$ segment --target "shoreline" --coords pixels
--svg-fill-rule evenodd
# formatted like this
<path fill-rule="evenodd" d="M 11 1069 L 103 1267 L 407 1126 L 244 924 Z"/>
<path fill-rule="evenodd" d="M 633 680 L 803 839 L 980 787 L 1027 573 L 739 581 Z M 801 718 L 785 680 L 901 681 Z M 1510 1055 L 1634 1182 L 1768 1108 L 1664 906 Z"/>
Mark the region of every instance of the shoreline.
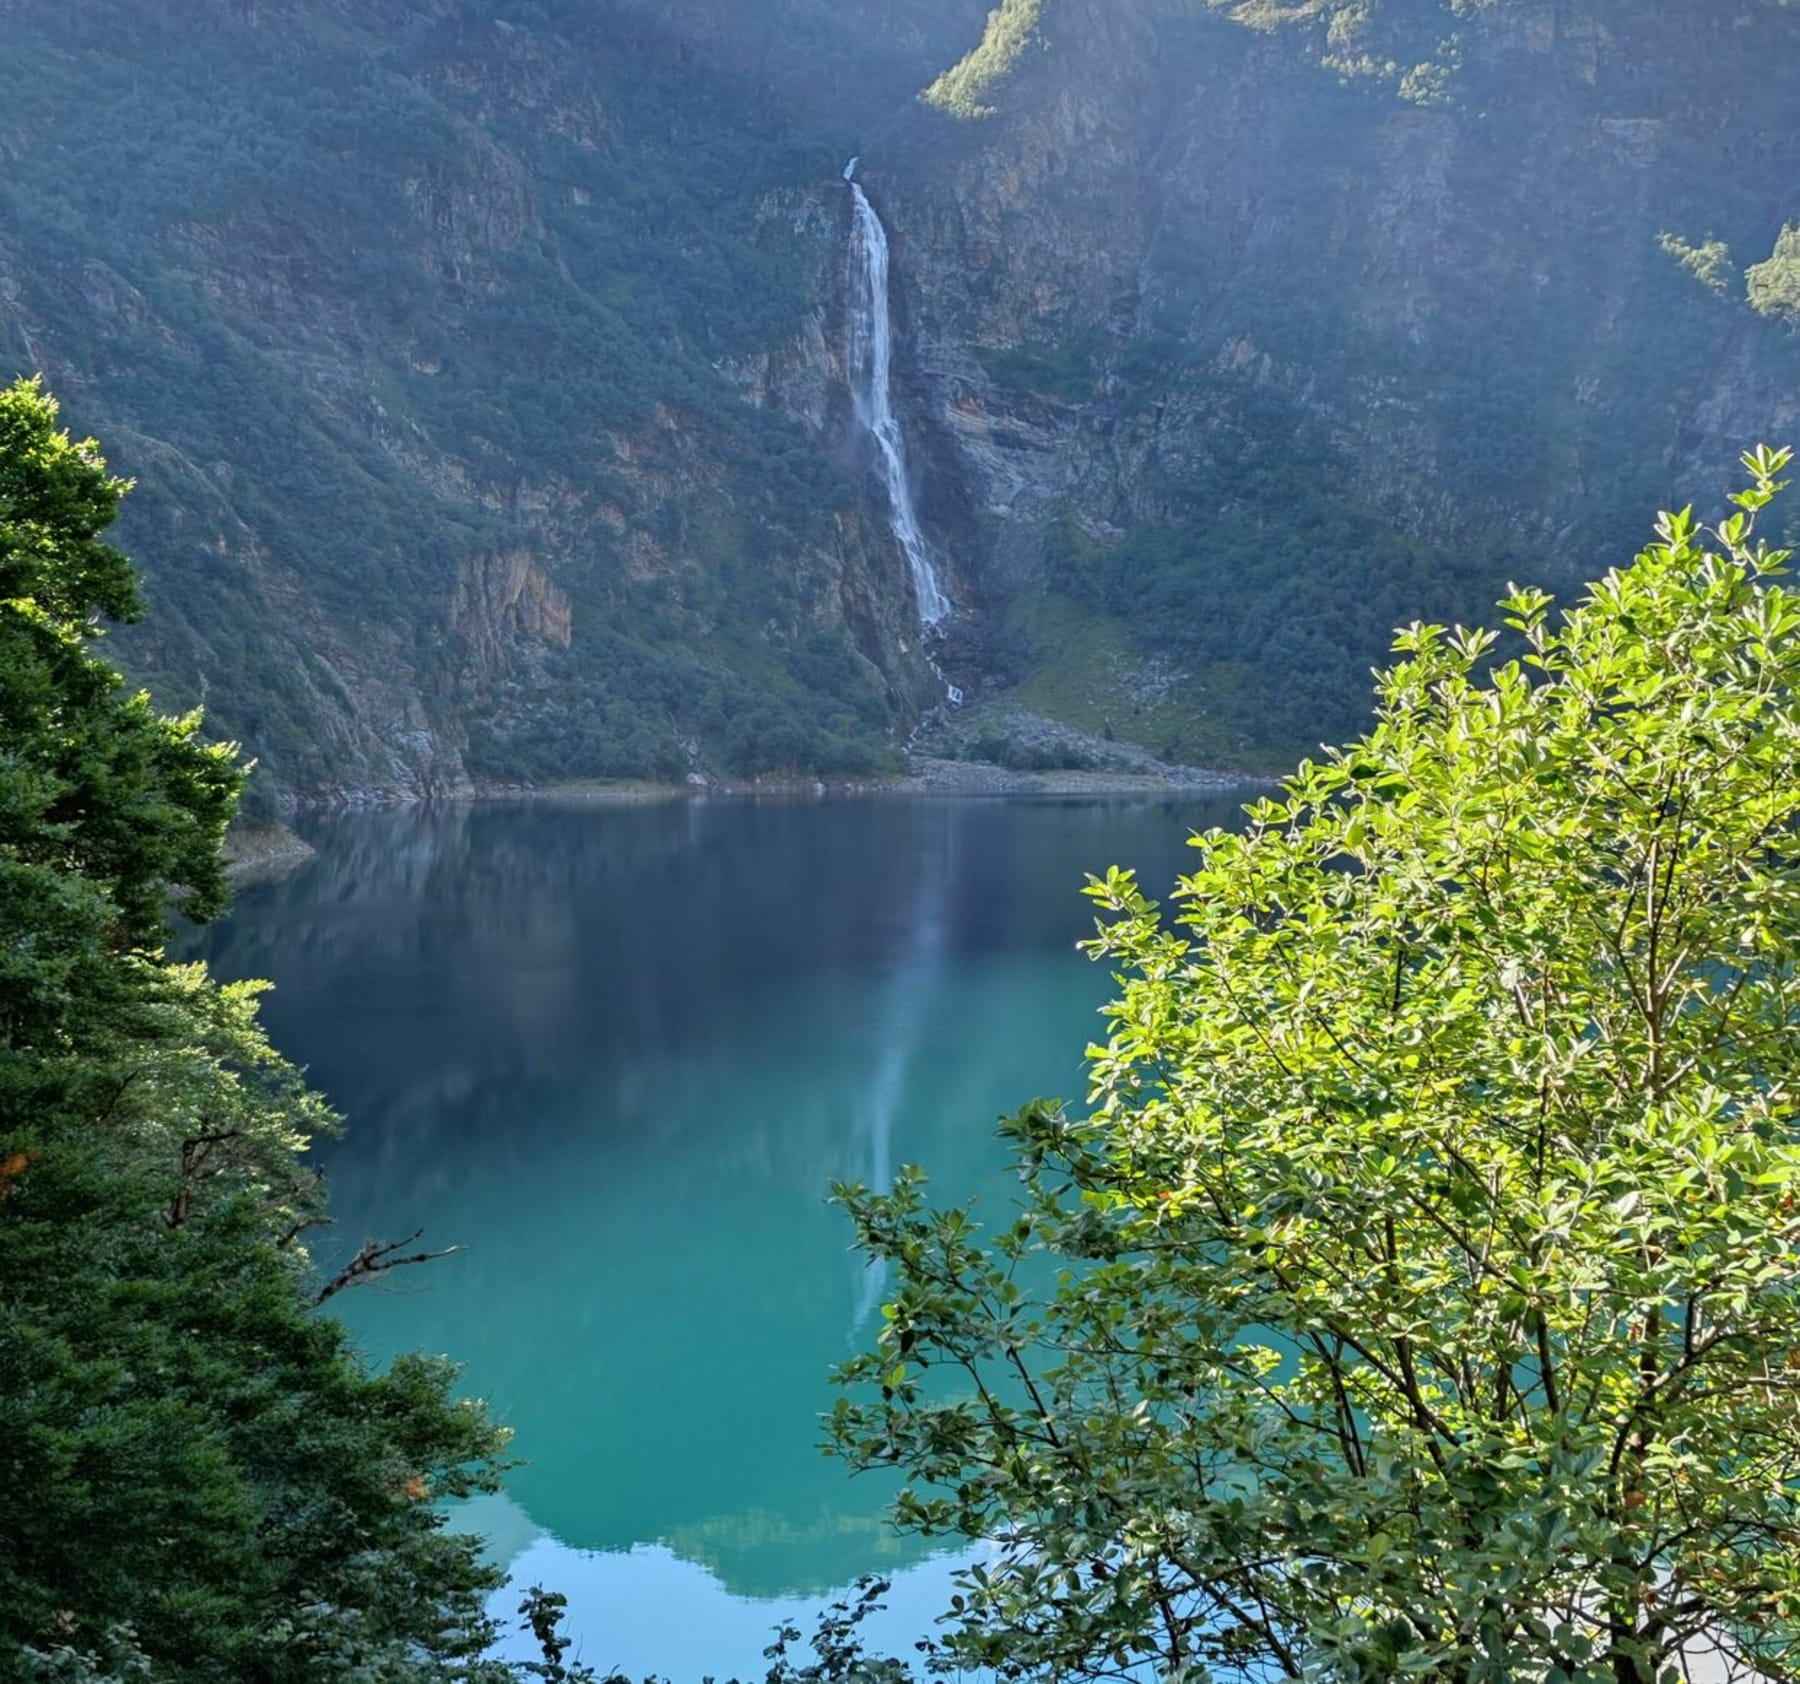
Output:
<path fill-rule="evenodd" d="M 985 762 L 915 757 L 909 773 L 867 778 L 779 778 L 661 783 L 635 780 L 563 782 L 537 785 L 487 784 L 425 795 L 369 790 L 344 791 L 336 798 L 294 802 L 283 820 L 228 831 L 223 848 L 228 879 L 236 886 L 278 880 L 315 859 L 317 850 L 291 827 L 313 817 L 417 808 L 511 802 L 629 807 L 702 800 L 744 801 L 907 800 L 957 799 L 1140 800 L 1245 796 L 1276 787 L 1277 779 L 1246 773 L 1168 766 L 1153 772 L 1066 769 L 1025 771 Z"/>
<path fill-rule="evenodd" d="M 678 784 L 636 780 L 572 780 L 538 784 L 487 783 L 425 794 L 353 789 L 328 797 L 295 800 L 288 818 L 359 811 L 381 811 L 432 805 L 469 805 L 498 801 L 570 800 L 623 806 L 706 799 L 783 799 L 1088 796 L 1093 798 L 1220 794 L 1274 788 L 1277 777 L 1178 766 L 1159 772 L 1073 769 L 1019 770 L 992 763 L 918 757 L 911 772 L 860 777 L 772 777 L 747 780 L 694 778 Z"/>
<path fill-rule="evenodd" d="M 281 877 L 316 857 L 316 850 L 285 823 L 261 824 L 228 830 L 222 848 L 228 881 L 235 885 Z"/>

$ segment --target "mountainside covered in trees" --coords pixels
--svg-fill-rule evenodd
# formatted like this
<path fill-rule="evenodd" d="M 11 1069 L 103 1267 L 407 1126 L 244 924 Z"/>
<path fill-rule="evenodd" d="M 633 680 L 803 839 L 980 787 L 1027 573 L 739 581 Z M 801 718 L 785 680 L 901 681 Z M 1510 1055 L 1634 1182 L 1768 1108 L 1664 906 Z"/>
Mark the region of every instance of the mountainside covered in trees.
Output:
<path fill-rule="evenodd" d="M 124 541 L 147 565 L 153 617 L 120 651 L 171 706 L 201 699 L 291 793 L 455 791 L 486 780 L 878 768 L 937 693 L 844 384 L 848 210 L 841 165 L 854 151 L 893 240 L 900 390 L 926 524 L 959 606 L 939 655 L 957 683 L 1189 760 L 1264 765 L 1352 727 L 1393 622 L 1478 612 L 1508 576 L 1573 577 L 1615 550 L 1648 505 L 1697 494 L 1747 440 L 1792 432 L 1800 366 L 1787 316 L 1800 291 L 1780 256 L 1800 145 L 1791 91 L 1763 67 L 1800 47 L 1800 11 L 1769 0 L 1392 0 L 1384 7 L 1226 8 L 1182 0 L 1009 0 L 984 24 L 984 1 L 388 0 L 205 0 L 177 18 L 146 0 L 0 0 L 10 48 L 0 65 L 0 362 L 49 375 L 78 428 L 102 430 L 139 484 Z"/>

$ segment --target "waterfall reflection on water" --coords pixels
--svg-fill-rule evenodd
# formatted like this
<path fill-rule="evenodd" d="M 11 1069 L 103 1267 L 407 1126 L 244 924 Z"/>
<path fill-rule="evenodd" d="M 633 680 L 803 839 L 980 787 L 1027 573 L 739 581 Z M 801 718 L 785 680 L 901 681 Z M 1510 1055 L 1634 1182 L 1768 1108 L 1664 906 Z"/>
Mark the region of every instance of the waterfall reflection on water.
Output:
<path fill-rule="evenodd" d="M 906 950 L 887 985 L 879 1016 L 881 1056 L 869 1080 L 865 1109 L 869 1149 L 868 1185 L 885 1191 L 893 1182 L 893 1135 L 905 1095 L 908 1070 L 919 1051 L 923 1012 L 937 985 L 944 955 L 948 893 L 956 874 L 957 830 L 948 827 L 926 841 L 926 852 L 916 881 L 914 906 Z M 852 1343 L 865 1328 L 882 1300 L 889 1273 L 885 1263 L 864 1263 L 861 1284 L 851 1325 Z"/>

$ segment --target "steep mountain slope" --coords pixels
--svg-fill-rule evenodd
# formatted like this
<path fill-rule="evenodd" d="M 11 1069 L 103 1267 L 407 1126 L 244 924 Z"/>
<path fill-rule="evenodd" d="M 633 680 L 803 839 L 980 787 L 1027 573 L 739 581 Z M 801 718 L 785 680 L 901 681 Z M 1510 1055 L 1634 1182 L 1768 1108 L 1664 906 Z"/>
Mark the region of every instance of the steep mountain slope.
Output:
<path fill-rule="evenodd" d="M 44 372 L 140 482 L 125 537 L 149 569 L 153 620 L 124 653 L 173 703 L 200 698 L 295 791 L 446 791 L 486 779 L 870 765 L 936 684 L 911 644 L 901 570 L 850 466 L 837 351 L 841 145 L 821 142 L 831 99 L 794 113 L 740 35 L 648 5 L 205 3 L 179 12 L 137 0 L 74 7 L 26 2 L 8 7 L 0 191 L 0 345 L 9 364 Z M 931 70 L 908 30 L 862 43 L 876 96 L 900 102 Z M 796 6 L 783 75 L 836 52 L 842 16 Z"/>
<path fill-rule="evenodd" d="M 1730 265 L 1710 289 L 1665 243 L 1723 241 L 1740 265 L 1767 256 L 1786 218 L 1798 216 L 1800 13 L 1761 3 L 1498 0 L 1467 19 L 1437 104 L 1407 101 L 1384 74 L 1341 81 L 1318 67 L 1315 39 L 1246 29 L 1194 5 L 1045 0 L 1037 49 L 985 97 L 995 110 L 972 149 L 946 147 L 939 125 L 915 121 L 885 192 L 901 244 L 921 406 L 934 424 L 944 518 L 963 510 L 992 624 L 1013 630 L 1005 657 L 1047 708 L 1200 759 L 1275 759 L 1347 730 L 1394 622 L 1481 612 L 1509 575 L 1572 582 L 1630 552 L 1651 509 L 1727 481 L 1739 449 L 1762 437 L 1791 438 L 1800 419 L 1800 360 L 1791 328 L 1753 315 Z M 1400 65 L 1438 51 L 1445 7 L 1390 7 Z"/>
<path fill-rule="evenodd" d="M 171 703 L 201 698 L 293 794 L 447 791 L 483 781 L 879 766 L 937 694 L 900 557 L 844 389 L 849 200 L 838 173 L 852 151 L 893 241 L 898 383 L 925 524 L 958 606 L 937 653 L 956 682 L 1192 760 L 1261 765 L 1349 728 L 1394 621 L 1480 613 L 1509 574 L 1571 580 L 1616 558 L 1653 504 L 1711 484 L 1743 443 L 1793 432 L 1800 365 L 1790 329 L 1748 310 L 1738 269 L 1768 255 L 1795 202 L 1800 8 L 1719 0 L 1386 0 L 1359 41 L 1352 7 L 1299 7 L 1321 30 L 1249 28 L 1267 9 L 1176 0 L 1006 0 L 977 55 L 917 100 L 983 34 L 983 1 L 773 0 L 200 0 L 177 19 L 148 0 L 0 0 L 10 48 L 0 67 L 0 362 L 44 372 L 141 484 L 124 536 L 149 569 L 153 621 L 121 647 Z M 1704 273 L 1679 257 L 1717 239 L 1730 251 Z"/>

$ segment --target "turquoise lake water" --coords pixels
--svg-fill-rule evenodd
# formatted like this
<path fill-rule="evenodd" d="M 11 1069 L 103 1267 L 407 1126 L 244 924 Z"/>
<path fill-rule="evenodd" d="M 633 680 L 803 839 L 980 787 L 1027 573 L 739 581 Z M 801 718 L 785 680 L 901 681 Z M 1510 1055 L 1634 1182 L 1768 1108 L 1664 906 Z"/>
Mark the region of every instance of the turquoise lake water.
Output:
<path fill-rule="evenodd" d="M 940 1195 L 1004 1209 L 1011 1194 L 994 1120 L 1038 1094 L 1082 1099 L 1082 1048 L 1098 1034 L 1111 980 L 1074 949 L 1092 927 L 1082 876 L 1116 862 L 1137 867 L 1154 897 L 1184 868 L 1192 829 L 1234 820 L 1235 801 L 1083 802 L 990 800 L 487 805 L 345 818 L 307 828 L 319 857 L 285 882 L 251 887 L 202 945 L 221 975 L 273 978 L 265 1016 L 277 1040 L 350 1119 L 347 1137 L 324 1150 L 338 1225 L 314 1249 L 325 1265 L 373 1235 L 467 1248 L 336 1300 L 372 1358 L 415 1347 L 449 1352 L 517 1439 L 507 1493 L 464 1510 L 518 1582 L 564 1590 L 581 1658 L 640 1677 L 760 1676 L 769 1629 L 871 1570 L 895 1577 L 875 1639 L 903 1651 L 945 1605 L 955 1560 L 893 1533 L 882 1516 L 889 1489 L 820 1456 L 818 1417 L 833 1401 L 828 1374 L 877 1323 L 883 1283 L 849 1250 L 847 1222 L 825 1200 L 831 1179 L 883 1182 L 901 1162 L 925 1164 Z M 495 1604 L 513 1624 L 516 1589 Z"/>

